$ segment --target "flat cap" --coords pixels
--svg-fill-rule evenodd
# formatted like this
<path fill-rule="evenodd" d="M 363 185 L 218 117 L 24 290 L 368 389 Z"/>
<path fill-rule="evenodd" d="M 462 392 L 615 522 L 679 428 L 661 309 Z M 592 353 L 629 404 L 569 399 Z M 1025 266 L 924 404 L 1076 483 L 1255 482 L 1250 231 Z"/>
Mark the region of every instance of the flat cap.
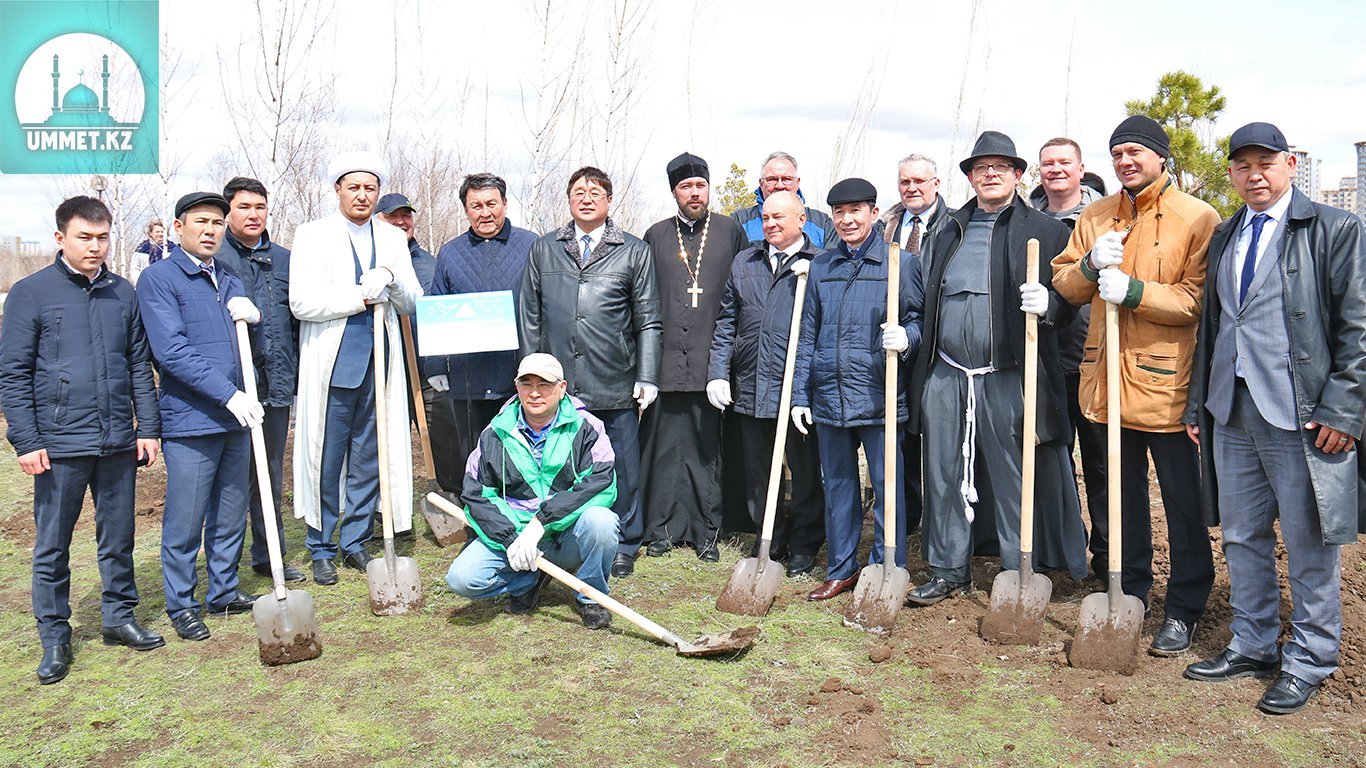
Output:
<path fill-rule="evenodd" d="M 177 220 L 181 219 L 185 211 L 200 205 L 211 205 L 216 207 L 226 216 L 230 209 L 229 203 L 220 193 L 201 191 L 187 194 L 183 196 L 178 200 L 174 209 L 174 215 Z"/>
<path fill-rule="evenodd" d="M 876 203 L 877 195 L 875 187 L 865 179 L 852 177 L 840 181 L 833 185 L 828 192 L 826 202 L 828 206 L 861 202 Z"/>

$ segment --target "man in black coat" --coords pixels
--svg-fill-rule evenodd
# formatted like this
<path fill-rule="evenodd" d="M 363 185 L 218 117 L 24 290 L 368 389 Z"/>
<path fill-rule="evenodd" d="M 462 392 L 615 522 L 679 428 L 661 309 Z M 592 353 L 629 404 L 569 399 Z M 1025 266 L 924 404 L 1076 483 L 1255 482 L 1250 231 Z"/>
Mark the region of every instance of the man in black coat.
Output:
<path fill-rule="evenodd" d="M 82 195 L 65 200 L 56 210 L 56 240 L 60 249 L 53 264 L 16 283 L 5 301 L 4 324 L 0 336 L 0 401 L 21 470 L 34 477 L 35 539 L 32 564 L 32 604 L 44 655 L 36 671 L 40 684 L 56 683 L 67 676 L 72 661 L 69 552 L 73 531 L 88 487 L 95 505 L 97 547 L 102 581 L 102 634 L 105 644 L 148 650 L 164 645 L 163 637 L 141 627 L 132 614 L 139 600 L 133 569 L 135 467 L 155 461 L 159 451 L 160 421 L 150 353 L 131 284 L 105 267 L 112 216 L 101 201 Z"/>

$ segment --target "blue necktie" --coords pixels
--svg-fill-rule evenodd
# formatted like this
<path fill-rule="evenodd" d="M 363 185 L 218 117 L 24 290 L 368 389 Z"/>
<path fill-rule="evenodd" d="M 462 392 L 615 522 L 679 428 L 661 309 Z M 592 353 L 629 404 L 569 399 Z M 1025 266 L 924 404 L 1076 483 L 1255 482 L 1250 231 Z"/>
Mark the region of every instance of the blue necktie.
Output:
<path fill-rule="evenodd" d="M 1256 271 L 1259 239 L 1264 225 L 1270 217 L 1265 213 L 1258 213 L 1252 219 L 1252 231 L 1250 244 L 1246 253 L 1240 279 L 1239 302 L 1243 303 Z"/>
<path fill-rule="evenodd" d="M 585 264 L 590 260 L 592 248 L 591 247 L 592 239 L 590 235 L 584 234 L 581 239 L 583 244 L 581 255 L 581 264 Z"/>

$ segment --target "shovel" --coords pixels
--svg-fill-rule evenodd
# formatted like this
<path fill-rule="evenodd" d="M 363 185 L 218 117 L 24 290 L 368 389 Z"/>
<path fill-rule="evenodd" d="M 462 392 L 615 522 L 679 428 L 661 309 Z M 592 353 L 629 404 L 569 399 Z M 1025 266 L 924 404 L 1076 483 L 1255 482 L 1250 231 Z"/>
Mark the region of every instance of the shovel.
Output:
<path fill-rule="evenodd" d="M 406 365 L 416 416 L 429 492 L 441 492 L 437 482 L 430 438 L 419 376 L 410 315 L 400 315 L 399 320 L 405 349 Z M 420 503 L 421 511 L 439 547 L 444 547 L 461 542 L 465 537 L 463 529 L 446 516 L 431 507 L 424 496 Z"/>
<path fill-rule="evenodd" d="M 1106 356 L 1109 522 L 1110 536 L 1108 560 L 1108 593 L 1094 593 L 1083 599 L 1076 636 L 1072 644 L 1069 659 L 1074 667 L 1112 671 L 1132 676 L 1137 666 L 1140 634 L 1144 610 L 1140 598 L 1123 594 L 1121 587 L 1122 575 L 1122 539 L 1120 466 L 1121 452 L 1119 375 L 1120 371 L 1117 307 L 1106 301 Z"/>
<path fill-rule="evenodd" d="M 910 580 L 909 571 L 895 566 L 897 526 L 896 521 L 896 491 L 898 480 L 896 473 L 897 431 L 897 378 L 899 359 L 898 352 L 887 350 L 884 395 L 884 478 L 883 563 L 867 565 L 861 572 L 853 600 L 844 617 L 844 625 L 878 633 L 888 633 L 894 626 L 898 612 L 905 599 Z M 897 243 L 889 245 L 888 264 L 887 321 L 889 325 L 898 323 L 899 295 L 900 249 Z"/>
<path fill-rule="evenodd" d="M 374 331 L 373 354 L 378 467 L 384 550 L 383 558 L 371 560 L 366 568 L 371 609 L 374 614 L 384 616 L 400 614 L 421 609 L 424 600 L 420 575 L 415 561 L 407 557 L 399 557 L 395 555 L 388 453 L 387 395 L 385 383 L 385 343 L 384 303 L 375 303 L 374 308 Z"/>
<path fill-rule="evenodd" d="M 781 585 L 782 567 L 769 558 L 771 547 L 790 417 L 790 407 L 795 359 L 808 275 L 804 273 L 797 277 L 793 313 L 791 319 L 784 374 L 780 394 L 777 425 L 759 549 L 757 558 L 746 558 L 737 562 L 730 578 L 716 602 L 716 608 L 724 612 L 762 617 L 767 614 Z"/>
<path fill-rule="evenodd" d="M 1035 442 L 1037 411 L 1038 317 L 1026 312 L 1025 321 L 1024 397 L 1022 453 L 1022 488 L 1019 538 L 1020 546 L 1020 570 L 1003 570 L 994 578 L 988 610 L 981 627 L 982 638 L 994 643 L 1031 645 L 1039 643 L 1045 612 L 1051 597 L 1052 582 L 1042 574 L 1035 573 L 1032 562 L 1033 516 L 1035 500 Z M 1039 280 L 1039 241 L 1032 238 L 1027 241 L 1027 281 L 1033 283 Z"/>
<path fill-rule="evenodd" d="M 673 646 L 680 656 L 711 656 L 727 654 L 735 655 L 751 646 L 760 633 L 759 627 L 750 626 L 716 634 L 703 635 L 693 642 L 689 642 L 624 605 L 613 598 L 597 590 L 539 554 L 535 563 L 538 569 L 577 592 L 593 600 L 614 614 L 631 623 L 662 643 Z M 429 493 L 427 498 L 431 504 L 459 521 L 463 525 L 469 524 L 462 509 L 438 494 Z"/>
<path fill-rule="evenodd" d="M 313 603 L 307 591 L 286 589 L 283 572 L 283 559 L 275 521 L 276 513 L 267 462 L 264 436 L 261 425 L 251 428 L 252 449 L 261 504 L 274 588 L 271 594 L 263 595 L 254 602 L 252 611 L 258 637 L 260 660 L 268 667 L 318 658 L 322 652 Z M 258 392 L 246 321 L 239 320 L 235 323 L 245 391 L 251 393 Z"/>

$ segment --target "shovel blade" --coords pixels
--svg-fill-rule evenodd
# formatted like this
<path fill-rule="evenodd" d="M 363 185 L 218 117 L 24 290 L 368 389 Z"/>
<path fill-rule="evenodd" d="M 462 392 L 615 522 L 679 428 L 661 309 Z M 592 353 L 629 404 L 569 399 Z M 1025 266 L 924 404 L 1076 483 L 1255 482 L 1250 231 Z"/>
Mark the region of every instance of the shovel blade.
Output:
<path fill-rule="evenodd" d="M 847 626 L 881 634 L 889 633 L 895 625 L 897 614 L 904 601 L 910 582 L 909 572 L 905 569 L 886 564 L 871 564 L 862 570 L 854 595 L 854 599 L 846 611 L 843 623 Z"/>
<path fill-rule="evenodd" d="M 438 546 L 442 548 L 463 542 L 465 538 L 464 526 L 460 521 L 436 508 L 425 494 L 420 501 L 420 509 Z"/>
<path fill-rule="evenodd" d="M 1131 676 L 1136 671 L 1139 654 L 1139 642 L 1143 618 L 1143 603 L 1136 597 L 1125 595 L 1119 597 L 1113 610 L 1107 593 L 1098 592 L 1087 596 L 1082 602 L 1077 633 L 1070 648 L 1069 661 L 1073 667 L 1114 672 Z"/>
<path fill-rule="evenodd" d="M 371 609 L 375 615 L 385 616 L 396 615 L 420 610 L 424 602 L 421 578 L 415 561 L 408 557 L 395 557 L 392 574 L 386 563 L 386 558 L 376 558 L 370 561 L 367 567 L 367 576 Z"/>
<path fill-rule="evenodd" d="M 754 616 L 763 616 L 768 613 L 781 585 L 783 567 L 774 561 L 755 558 L 745 558 L 736 563 L 729 580 L 715 602 L 717 610 L 734 614 Z"/>
<path fill-rule="evenodd" d="M 278 600 L 273 591 L 255 600 L 252 611 L 258 637 L 259 653 L 262 663 L 268 666 L 276 666 L 318 658 L 322 652 L 313 603 L 309 594 L 301 590 L 288 590 L 285 600 Z"/>
<path fill-rule="evenodd" d="M 1033 645 L 1039 643 L 1048 602 L 1051 598 L 1052 582 L 1042 574 L 1034 573 L 1025 574 L 1023 580 L 1021 570 L 1007 570 L 998 573 L 993 582 L 988 610 L 982 622 L 981 633 L 985 640 L 999 644 Z"/>
<path fill-rule="evenodd" d="M 679 642 L 676 647 L 677 655 L 693 657 L 738 654 L 751 646 L 760 634 L 760 629 L 755 626 L 749 626 L 722 633 L 703 635 L 693 642 Z"/>

